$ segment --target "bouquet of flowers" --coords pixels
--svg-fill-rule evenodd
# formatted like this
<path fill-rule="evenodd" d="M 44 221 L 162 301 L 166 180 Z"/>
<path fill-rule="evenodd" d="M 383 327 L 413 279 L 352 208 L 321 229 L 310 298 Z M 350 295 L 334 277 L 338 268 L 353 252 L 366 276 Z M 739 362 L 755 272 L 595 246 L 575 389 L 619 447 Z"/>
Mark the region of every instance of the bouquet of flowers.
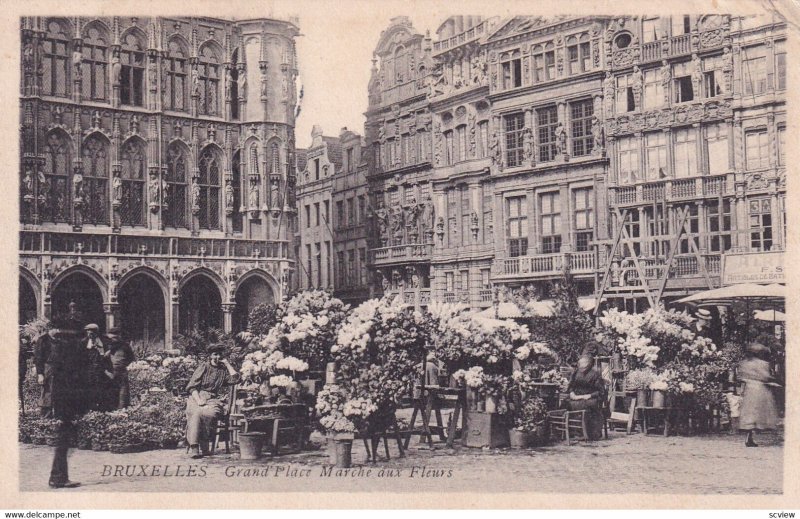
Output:
<path fill-rule="evenodd" d="M 547 417 L 548 410 L 545 401 L 539 397 L 531 397 L 524 400 L 519 408 L 514 414 L 514 425 L 515 429 L 529 433 L 535 431 Z"/>
<path fill-rule="evenodd" d="M 569 384 L 569 380 L 561 374 L 557 368 L 555 368 L 544 372 L 541 376 L 541 381 L 545 383 L 550 383 L 557 384 L 561 392 L 567 391 Z"/>
<path fill-rule="evenodd" d="M 625 388 L 629 390 L 644 390 L 649 389 L 651 384 L 656 380 L 656 374 L 651 369 L 643 368 L 641 369 L 631 370 L 627 375 L 625 379 Z"/>

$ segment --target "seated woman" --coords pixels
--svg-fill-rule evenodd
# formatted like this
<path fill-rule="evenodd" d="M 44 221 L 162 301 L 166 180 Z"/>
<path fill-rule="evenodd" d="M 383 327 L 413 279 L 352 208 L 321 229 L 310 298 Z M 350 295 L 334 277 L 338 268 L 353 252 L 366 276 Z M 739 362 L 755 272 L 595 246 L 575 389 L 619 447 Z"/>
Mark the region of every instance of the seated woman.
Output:
<path fill-rule="evenodd" d="M 186 438 L 191 451 L 191 457 L 196 459 L 201 457 L 208 452 L 208 443 L 212 438 L 213 428 L 217 420 L 224 415 L 227 395 L 223 388 L 240 382 L 240 375 L 227 360 L 223 358 L 224 346 L 219 343 L 208 348 L 209 360 L 198 367 L 192 376 L 186 388 L 190 395 L 187 401 L 187 425 Z"/>
<path fill-rule="evenodd" d="M 601 375 L 597 370 L 593 369 L 594 359 L 589 356 L 583 356 L 579 359 L 577 367 L 570 380 L 568 388 L 570 399 L 568 403 L 568 409 L 572 411 L 586 410 L 586 417 L 587 435 L 590 441 L 601 439 L 605 418 L 600 407 L 605 391 L 605 385 Z"/>

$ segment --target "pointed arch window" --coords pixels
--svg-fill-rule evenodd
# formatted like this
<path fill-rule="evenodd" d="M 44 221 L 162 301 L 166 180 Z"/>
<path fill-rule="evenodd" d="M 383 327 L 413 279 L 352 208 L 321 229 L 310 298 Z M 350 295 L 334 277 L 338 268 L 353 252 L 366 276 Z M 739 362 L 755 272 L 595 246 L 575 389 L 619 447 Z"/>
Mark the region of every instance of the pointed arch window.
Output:
<path fill-rule="evenodd" d="M 44 95 L 64 97 L 68 96 L 68 78 L 69 38 L 68 31 L 62 23 L 54 20 L 48 22 L 47 31 L 43 41 L 44 51 L 42 58 L 43 74 L 43 81 L 42 86 Z"/>
<path fill-rule="evenodd" d="M 140 226 L 144 224 L 144 196 L 146 159 L 144 145 L 136 140 L 128 140 L 123 147 L 121 157 L 121 169 L 122 191 L 120 210 L 121 225 Z"/>
<path fill-rule="evenodd" d="M 200 210 L 199 217 L 200 228 L 205 229 L 220 229 L 219 206 L 221 161 L 219 154 L 215 152 L 212 148 L 208 147 L 201 153 L 199 165 L 200 175 L 198 181 L 200 190 L 199 203 Z"/>
<path fill-rule="evenodd" d="M 258 146 L 256 142 L 250 144 L 249 151 L 249 175 L 259 175 L 259 163 Z"/>
<path fill-rule="evenodd" d="M 82 152 L 83 164 L 83 204 L 82 208 L 83 222 L 96 225 L 108 224 L 108 174 L 109 164 L 108 144 L 106 140 L 95 135 L 89 137 L 84 143 Z"/>
<path fill-rule="evenodd" d="M 273 141 L 270 146 L 270 174 L 281 174 L 280 161 L 280 146 L 277 141 Z"/>
<path fill-rule="evenodd" d="M 83 55 L 82 76 L 82 94 L 85 99 L 96 101 L 104 101 L 108 99 L 107 71 L 108 65 L 108 37 L 99 27 L 93 26 L 88 29 L 84 39 L 82 51 Z"/>
<path fill-rule="evenodd" d="M 186 109 L 187 67 L 188 54 L 185 47 L 175 40 L 169 41 L 169 51 L 168 56 L 162 61 L 163 71 L 163 79 L 165 84 L 163 88 L 163 100 L 164 108 L 168 110 L 179 111 L 185 111 Z"/>
<path fill-rule="evenodd" d="M 144 47 L 140 39 L 134 33 L 129 33 L 124 38 L 120 55 L 121 69 L 120 102 L 125 105 L 139 106 L 143 106 L 144 73 L 145 67 L 145 58 Z"/>
<path fill-rule="evenodd" d="M 221 67 L 219 63 L 219 58 L 209 45 L 202 49 L 198 66 L 199 80 L 199 113 L 205 115 L 219 115 L 219 106 L 218 106 L 220 75 Z"/>
<path fill-rule="evenodd" d="M 39 177 L 39 196 L 44 198 L 44 203 L 39 205 L 40 217 L 43 221 L 59 223 L 68 221 L 70 216 L 69 203 L 70 144 L 68 139 L 57 133 L 51 133 L 46 137 L 45 153 L 44 178 Z"/>
<path fill-rule="evenodd" d="M 164 215 L 165 226 L 179 228 L 187 228 L 187 190 L 188 186 L 187 165 L 188 163 L 186 150 L 180 144 L 174 143 L 168 147 L 167 156 L 167 174 L 166 181 L 168 186 L 169 200 L 168 208 Z"/>

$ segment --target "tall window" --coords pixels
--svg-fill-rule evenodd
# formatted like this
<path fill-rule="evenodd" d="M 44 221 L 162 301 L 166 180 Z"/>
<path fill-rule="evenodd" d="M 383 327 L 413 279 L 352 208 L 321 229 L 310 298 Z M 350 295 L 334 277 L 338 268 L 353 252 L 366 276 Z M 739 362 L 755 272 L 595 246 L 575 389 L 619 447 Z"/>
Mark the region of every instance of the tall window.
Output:
<path fill-rule="evenodd" d="M 532 50 L 534 65 L 534 82 L 540 82 L 555 79 L 556 75 L 555 62 L 555 54 L 552 41 L 543 46 L 538 45 Z"/>
<path fill-rule="evenodd" d="M 219 63 L 219 58 L 210 46 L 206 46 L 201 50 L 198 64 L 199 82 L 199 113 L 205 115 L 219 115 L 219 89 L 221 65 Z"/>
<path fill-rule="evenodd" d="M 408 69 L 406 59 L 406 49 L 402 46 L 400 46 L 395 49 L 394 57 L 395 79 L 397 83 L 401 83 L 407 80 L 408 73 Z"/>
<path fill-rule="evenodd" d="M 355 284 L 356 276 L 356 271 L 355 256 L 356 252 L 355 249 L 347 250 L 347 273 L 348 285 L 352 286 Z"/>
<path fill-rule="evenodd" d="M 705 98 L 712 98 L 723 94 L 723 76 L 722 69 L 723 65 L 721 57 L 711 57 L 703 60 L 703 94 Z"/>
<path fill-rule="evenodd" d="M 507 54 L 501 62 L 502 76 L 502 89 L 505 90 L 522 86 L 521 60 L 519 56 L 519 52 L 515 50 L 515 52 Z"/>
<path fill-rule="evenodd" d="M 320 221 L 320 206 L 319 202 L 315 202 L 314 205 L 315 222 L 315 226 L 320 226 L 321 222 Z"/>
<path fill-rule="evenodd" d="M 591 56 L 589 38 L 588 34 L 582 34 L 578 37 L 573 36 L 569 38 L 567 44 L 568 57 L 570 74 L 577 74 L 591 70 Z"/>
<path fill-rule="evenodd" d="M 777 162 L 778 166 L 786 166 L 786 144 L 785 140 L 786 136 L 786 126 L 778 126 L 777 130 L 778 138 L 777 142 L 778 146 L 778 151 Z"/>
<path fill-rule="evenodd" d="M 469 188 L 466 186 L 462 186 L 460 190 L 460 203 L 461 225 L 461 244 L 464 245 L 471 243 L 471 197 Z"/>
<path fill-rule="evenodd" d="M 144 193 L 146 173 L 146 160 L 144 144 L 140 141 L 132 139 L 123 144 L 121 156 L 121 169 L 122 191 L 120 210 L 121 224 L 135 226 L 144 224 Z"/>
<path fill-rule="evenodd" d="M 205 229 L 219 229 L 219 207 L 220 173 L 222 165 L 220 155 L 214 151 L 211 147 L 206 147 L 202 152 L 200 156 L 199 166 L 200 174 L 198 183 L 200 188 L 199 204 L 200 208 L 199 218 L 200 228 Z"/>
<path fill-rule="evenodd" d="M 311 226 L 311 212 L 310 205 L 306 204 L 305 207 L 305 216 L 306 228 L 310 228 Z"/>
<path fill-rule="evenodd" d="M 571 118 L 572 154 L 574 157 L 589 155 L 593 148 L 594 140 L 592 134 L 592 127 L 593 103 L 590 98 L 589 100 L 575 102 L 570 104 Z"/>
<path fill-rule="evenodd" d="M 449 130 L 442 133 L 445 143 L 444 157 L 444 161 L 445 165 L 452 165 L 454 162 L 453 135 L 453 130 Z"/>
<path fill-rule="evenodd" d="M 726 124 L 720 123 L 706 126 L 706 137 L 705 141 L 707 149 L 708 161 L 708 173 L 714 175 L 728 172 L 730 168 L 729 160 L 728 131 Z"/>
<path fill-rule="evenodd" d="M 772 247 L 772 224 L 771 201 L 768 199 L 749 200 L 749 226 L 751 241 L 751 249 L 754 251 L 769 251 Z"/>
<path fill-rule="evenodd" d="M 83 40 L 82 73 L 82 94 L 85 99 L 95 101 L 104 101 L 108 99 L 107 88 L 108 68 L 108 37 L 99 27 L 90 26 Z"/>
<path fill-rule="evenodd" d="M 640 216 L 639 212 L 635 210 L 631 210 L 627 214 L 624 225 L 629 237 L 632 239 L 640 238 L 641 234 L 641 229 Z M 637 255 L 641 254 L 641 244 L 638 240 L 633 243 L 633 250 Z M 629 247 L 623 247 L 625 256 L 629 257 L 631 252 Z"/>
<path fill-rule="evenodd" d="M 322 268 L 322 251 L 320 243 L 316 243 L 315 246 L 316 271 L 317 275 L 317 282 L 316 287 L 320 289 L 323 285 L 322 276 L 323 269 Z"/>
<path fill-rule="evenodd" d="M 467 160 L 467 153 L 468 149 L 467 144 L 467 136 L 466 125 L 461 125 L 456 128 L 456 152 L 455 154 L 456 158 L 456 162 Z"/>
<path fill-rule="evenodd" d="M 449 238 L 448 246 L 452 247 L 460 245 L 457 225 L 458 219 L 458 211 L 459 207 L 458 190 L 454 188 L 447 190 L 447 206 L 448 226 L 447 231 Z"/>
<path fill-rule="evenodd" d="M 327 285 L 330 287 L 334 285 L 333 276 L 333 261 L 332 250 L 330 241 L 325 241 L 325 261 L 326 267 L 325 267 L 327 279 Z"/>
<path fill-rule="evenodd" d="M 727 252 L 731 247 L 731 230 L 732 226 L 731 211 L 731 204 L 729 199 L 725 199 L 720 202 L 719 200 L 708 202 L 707 209 L 709 240 L 709 250 L 712 252 Z"/>
<path fill-rule="evenodd" d="M 555 160 L 557 152 L 556 137 L 556 129 L 558 125 L 557 110 L 555 106 L 551 107 L 547 107 L 536 110 L 537 122 L 539 161 L 544 162 Z"/>
<path fill-rule="evenodd" d="M 328 200 L 324 200 L 323 203 L 323 220 L 326 225 L 330 226 L 330 201 Z"/>
<path fill-rule="evenodd" d="M 786 77 L 787 73 L 786 64 L 786 41 L 776 41 L 774 45 L 775 62 L 776 90 L 786 90 Z"/>
<path fill-rule="evenodd" d="M 506 202 L 507 206 L 508 222 L 507 234 L 510 257 L 527 256 L 528 242 L 528 223 L 526 197 L 520 196 L 516 197 L 507 198 Z"/>
<path fill-rule="evenodd" d="M 120 55 L 121 69 L 120 102 L 125 105 L 143 106 L 144 75 L 145 65 L 145 59 L 144 46 L 135 34 L 129 33 L 124 38 Z"/>
<path fill-rule="evenodd" d="M 347 219 L 346 221 L 344 209 L 344 204 L 342 200 L 336 201 L 336 212 L 337 224 L 339 228 L 344 228 L 348 226 Z"/>
<path fill-rule="evenodd" d="M 52 20 L 48 22 L 47 31 L 43 41 L 44 54 L 41 58 L 43 69 L 43 81 L 42 86 L 44 95 L 48 95 L 65 97 L 68 93 L 68 78 L 69 42 L 70 38 L 68 29 L 58 21 Z"/>
<path fill-rule="evenodd" d="M 677 36 L 691 33 L 691 17 L 687 15 L 682 16 L 672 16 L 672 35 Z"/>
<path fill-rule="evenodd" d="M 494 238 L 493 235 L 493 197 L 491 184 L 482 184 L 482 191 L 483 229 L 484 243 L 488 244 L 492 242 Z"/>
<path fill-rule="evenodd" d="M 748 170 L 760 169 L 769 167 L 769 150 L 768 133 L 766 128 L 747 132 L 745 141 L 746 149 L 746 166 Z"/>
<path fill-rule="evenodd" d="M 281 174 L 280 159 L 280 145 L 278 141 L 273 140 L 270 146 L 270 155 L 269 159 L 270 169 L 269 174 Z"/>
<path fill-rule="evenodd" d="M 93 134 L 84 142 L 82 154 L 83 158 L 83 204 L 82 213 L 84 222 L 99 225 L 108 223 L 108 213 L 107 209 L 109 166 L 108 142 L 103 138 Z"/>
<path fill-rule="evenodd" d="M 349 283 L 346 277 L 345 258 L 345 251 L 337 251 L 337 269 L 338 283 L 342 286 L 348 286 Z"/>
<path fill-rule="evenodd" d="M 658 180 L 664 178 L 668 175 L 667 158 L 667 137 L 665 133 L 661 131 L 645 134 L 646 154 L 646 171 L 648 180 Z"/>
<path fill-rule="evenodd" d="M 593 192 L 592 188 L 583 188 L 574 190 L 575 241 L 576 252 L 584 252 L 590 250 L 590 244 L 593 239 L 594 218 L 593 211 Z"/>
<path fill-rule="evenodd" d="M 243 220 L 244 216 L 239 210 L 242 201 L 241 196 L 241 156 L 239 152 L 236 152 L 233 157 L 231 172 L 232 172 L 233 204 L 232 222 L 233 224 L 233 232 L 243 232 Z"/>
<path fill-rule="evenodd" d="M 674 101 L 678 103 L 693 101 L 695 97 L 701 94 L 698 92 L 694 92 L 694 84 L 692 80 L 692 65 L 691 61 L 673 65 L 673 77 Z"/>
<path fill-rule="evenodd" d="M 348 198 L 346 202 L 347 208 L 348 221 L 350 226 L 353 226 L 357 224 L 355 209 L 354 198 Z"/>
<path fill-rule="evenodd" d="M 618 156 L 618 184 L 625 185 L 633 184 L 639 181 L 640 177 L 640 171 L 639 146 L 637 137 L 625 137 L 617 140 Z"/>
<path fill-rule="evenodd" d="M 541 233 L 542 245 L 542 253 L 547 254 L 560 252 L 561 244 L 560 196 L 558 192 L 540 194 Z"/>
<path fill-rule="evenodd" d="M 699 230 L 699 210 L 697 204 L 691 204 L 689 207 L 689 211 L 686 222 L 685 233 L 680 241 L 678 252 L 682 254 L 688 254 L 692 252 L 692 249 L 690 245 L 690 240 L 694 242 L 695 246 L 699 248 L 698 236 Z"/>
<path fill-rule="evenodd" d="M 180 111 L 188 110 L 186 101 L 187 93 L 187 78 L 188 70 L 187 66 L 188 52 L 180 42 L 176 40 L 169 41 L 169 54 L 163 58 L 162 63 L 164 70 L 163 102 L 165 109 L 169 110 Z"/>
<path fill-rule="evenodd" d="M 678 178 L 692 177 L 698 175 L 697 146 L 696 142 L 697 134 L 695 128 L 685 128 L 674 131 L 675 145 L 674 149 L 675 155 L 675 176 Z"/>
<path fill-rule="evenodd" d="M 633 84 L 632 77 L 629 73 L 628 75 L 621 75 L 616 77 L 616 113 L 623 113 L 630 112 L 635 110 L 635 99 L 633 91 Z"/>
<path fill-rule="evenodd" d="M 767 89 L 767 82 L 766 59 L 763 46 L 758 48 L 743 49 L 744 58 L 742 63 L 744 90 L 744 95 L 755 95 L 764 93 Z"/>
<path fill-rule="evenodd" d="M 313 287 L 313 279 L 312 275 L 313 271 L 312 254 L 311 245 L 306 243 L 306 269 L 307 283 L 307 287 Z"/>
<path fill-rule="evenodd" d="M 478 123 L 477 140 L 477 154 L 478 158 L 486 158 L 488 151 L 489 136 L 488 125 L 488 121 L 481 121 Z"/>
<path fill-rule="evenodd" d="M 358 220 L 359 224 L 364 224 L 366 221 L 366 199 L 364 195 L 358 195 Z"/>
<path fill-rule="evenodd" d="M 47 137 L 44 151 L 45 161 L 44 170 L 45 180 L 44 185 L 39 185 L 39 194 L 45 197 L 45 203 L 39 206 L 40 216 L 43 221 L 56 222 L 68 222 L 70 215 L 70 184 L 69 180 L 71 172 L 70 140 L 58 133 L 52 132 Z"/>
<path fill-rule="evenodd" d="M 359 248 L 359 273 L 358 277 L 360 286 L 366 286 L 367 282 L 367 275 L 366 252 L 366 248 Z"/>
<path fill-rule="evenodd" d="M 668 238 L 669 230 L 669 220 L 666 208 L 662 203 L 643 207 L 643 212 L 645 227 L 650 238 L 649 243 L 649 252 L 652 257 L 668 256 L 669 252 L 670 242 Z"/>
<path fill-rule="evenodd" d="M 167 175 L 166 180 L 168 185 L 169 199 L 169 205 L 164 217 L 166 227 L 184 228 L 188 227 L 187 220 L 187 197 L 188 177 L 187 173 L 188 155 L 188 150 L 182 145 L 176 142 L 170 145 L 167 152 Z"/>
<path fill-rule="evenodd" d="M 660 26 L 661 20 L 657 17 L 644 17 L 642 23 L 643 28 L 642 30 L 643 42 L 646 43 L 655 41 L 660 38 Z"/>
<path fill-rule="evenodd" d="M 524 126 L 524 114 L 518 113 L 508 115 L 504 117 L 505 127 L 506 163 L 507 167 L 514 167 L 522 165 L 524 154 L 523 138 Z"/>
<path fill-rule="evenodd" d="M 664 92 L 660 69 L 650 69 L 643 72 L 644 82 L 644 108 L 649 109 L 649 110 L 661 107 L 664 103 Z"/>

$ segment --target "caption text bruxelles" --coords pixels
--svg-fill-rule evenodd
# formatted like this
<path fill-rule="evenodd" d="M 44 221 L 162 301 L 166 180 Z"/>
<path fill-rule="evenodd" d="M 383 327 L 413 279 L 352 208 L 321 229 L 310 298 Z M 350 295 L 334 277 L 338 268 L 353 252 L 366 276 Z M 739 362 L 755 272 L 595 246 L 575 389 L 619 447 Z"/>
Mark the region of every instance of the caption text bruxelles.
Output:
<path fill-rule="evenodd" d="M 224 476 L 230 478 L 264 477 L 269 478 L 309 478 L 313 477 L 332 478 L 395 478 L 399 477 L 420 478 L 453 478 L 453 469 L 444 469 L 425 466 L 414 466 L 401 468 L 381 467 L 365 467 L 337 468 L 333 466 L 316 466 L 312 467 L 288 464 L 247 466 L 226 465 L 223 469 Z M 207 465 L 104 465 L 101 474 L 104 477 L 208 477 L 214 469 Z"/>

